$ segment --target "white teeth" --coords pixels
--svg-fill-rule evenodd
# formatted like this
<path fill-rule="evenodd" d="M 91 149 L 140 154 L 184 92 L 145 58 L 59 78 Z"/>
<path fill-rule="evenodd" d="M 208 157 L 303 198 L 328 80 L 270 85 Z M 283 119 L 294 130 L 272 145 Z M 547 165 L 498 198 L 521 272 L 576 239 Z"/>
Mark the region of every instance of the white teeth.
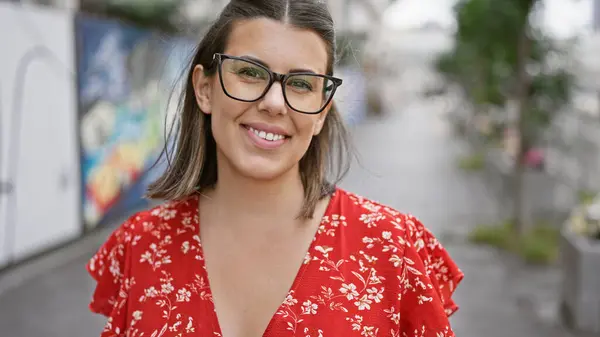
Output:
<path fill-rule="evenodd" d="M 272 133 L 268 133 L 264 131 L 260 131 L 255 129 L 251 127 L 248 127 L 248 129 L 255 133 L 258 137 L 265 139 L 265 140 L 274 141 L 280 140 L 285 138 L 285 136 L 277 134 Z"/>

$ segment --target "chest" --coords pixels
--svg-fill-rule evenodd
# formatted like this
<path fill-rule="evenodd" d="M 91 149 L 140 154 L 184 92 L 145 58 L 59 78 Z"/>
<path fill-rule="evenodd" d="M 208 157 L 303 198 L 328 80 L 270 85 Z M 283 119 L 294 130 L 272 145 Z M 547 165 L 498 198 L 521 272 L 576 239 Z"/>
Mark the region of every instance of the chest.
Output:
<path fill-rule="evenodd" d="M 291 249 L 285 254 L 273 254 L 266 264 L 223 251 L 223 257 L 212 260 L 222 267 L 209 268 L 203 250 L 198 241 L 175 243 L 163 255 L 168 256 L 171 262 L 154 269 L 149 265 L 136 271 L 136 284 L 130 291 L 126 318 L 132 336 L 141 333 L 145 336 L 204 336 L 222 336 L 226 337 L 247 336 L 365 336 L 386 335 L 397 328 L 397 293 L 398 285 L 392 271 L 377 263 L 378 259 L 361 245 L 340 244 L 337 237 L 326 237 L 310 244 L 309 251 L 299 252 L 290 260 L 296 249 Z M 235 329 L 236 324 L 244 329 Z"/>

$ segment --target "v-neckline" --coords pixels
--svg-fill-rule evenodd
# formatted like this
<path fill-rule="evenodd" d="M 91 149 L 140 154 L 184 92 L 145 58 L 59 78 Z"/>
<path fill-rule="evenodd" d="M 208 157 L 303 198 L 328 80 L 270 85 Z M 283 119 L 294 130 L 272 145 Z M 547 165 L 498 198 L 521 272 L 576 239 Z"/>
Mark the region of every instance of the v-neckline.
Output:
<path fill-rule="evenodd" d="M 261 336 L 267 336 L 275 323 L 277 323 L 277 313 L 284 308 L 287 299 L 290 294 L 295 293 L 298 288 L 307 269 L 309 264 L 305 262 L 307 256 L 311 256 L 311 252 L 313 252 L 318 245 L 320 239 L 325 231 L 320 229 L 329 217 L 339 193 L 338 187 L 330 195 L 329 201 L 316 229 L 310 244 L 304 255 L 304 258 L 289 289 L 271 317 Z M 222 332 L 214 300 L 209 278 L 200 231 L 201 222 L 200 221 L 200 211 L 199 209 L 200 195 L 196 194 L 194 200 L 194 216 L 198 219 L 195 224 L 195 233 L 198 237 L 197 241 L 200 259 L 202 265 L 201 272 L 206 281 L 207 291 L 210 297 L 211 307 L 211 321 L 214 328 L 212 329 L 222 337 Z"/>

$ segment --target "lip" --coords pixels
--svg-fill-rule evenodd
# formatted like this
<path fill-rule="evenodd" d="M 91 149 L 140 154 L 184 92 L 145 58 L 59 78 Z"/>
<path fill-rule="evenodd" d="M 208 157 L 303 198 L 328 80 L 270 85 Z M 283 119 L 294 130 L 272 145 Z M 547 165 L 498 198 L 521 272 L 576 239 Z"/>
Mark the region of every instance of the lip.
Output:
<path fill-rule="evenodd" d="M 240 127 L 246 134 L 250 142 L 255 146 L 261 149 L 266 150 L 274 150 L 280 147 L 286 143 L 290 138 L 287 136 L 281 139 L 272 141 L 267 140 L 262 138 L 255 134 L 255 132 L 250 129 L 249 125 L 240 125 Z M 262 131 L 267 131 L 263 129 Z M 258 130 L 260 129 L 255 129 Z"/>
<path fill-rule="evenodd" d="M 250 127 L 257 130 L 261 131 L 265 131 L 267 133 L 271 133 L 281 135 L 288 137 L 290 137 L 291 136 L 289 132 L 282 128 L 277 126 L 265 124 L 263 123 L 243 123 L 242 125 L 246 127 Z"/>

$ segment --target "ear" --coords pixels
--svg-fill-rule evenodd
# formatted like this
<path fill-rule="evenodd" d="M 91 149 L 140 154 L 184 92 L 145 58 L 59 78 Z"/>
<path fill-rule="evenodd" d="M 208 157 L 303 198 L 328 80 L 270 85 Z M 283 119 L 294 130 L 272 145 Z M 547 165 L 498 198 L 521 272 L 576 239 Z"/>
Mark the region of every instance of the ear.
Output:
<path fill-rule="evenodd" d="M 316 136 L 320 133 L 323 128 L 326 118 L 334 102 L 330 102 L 326 107 L 318 116 L 318 118 L 315 125 L 313 135 Z"/>
<path fill-rule="evenodd" d="M 202 65 L 196 65 L 194 68 L 192 78 L 194 90 L 196 101 L 201 111 L 206 114 L 211 114 L 211 85 L 210 78 L 204 74 L 204 69 Z"/>

